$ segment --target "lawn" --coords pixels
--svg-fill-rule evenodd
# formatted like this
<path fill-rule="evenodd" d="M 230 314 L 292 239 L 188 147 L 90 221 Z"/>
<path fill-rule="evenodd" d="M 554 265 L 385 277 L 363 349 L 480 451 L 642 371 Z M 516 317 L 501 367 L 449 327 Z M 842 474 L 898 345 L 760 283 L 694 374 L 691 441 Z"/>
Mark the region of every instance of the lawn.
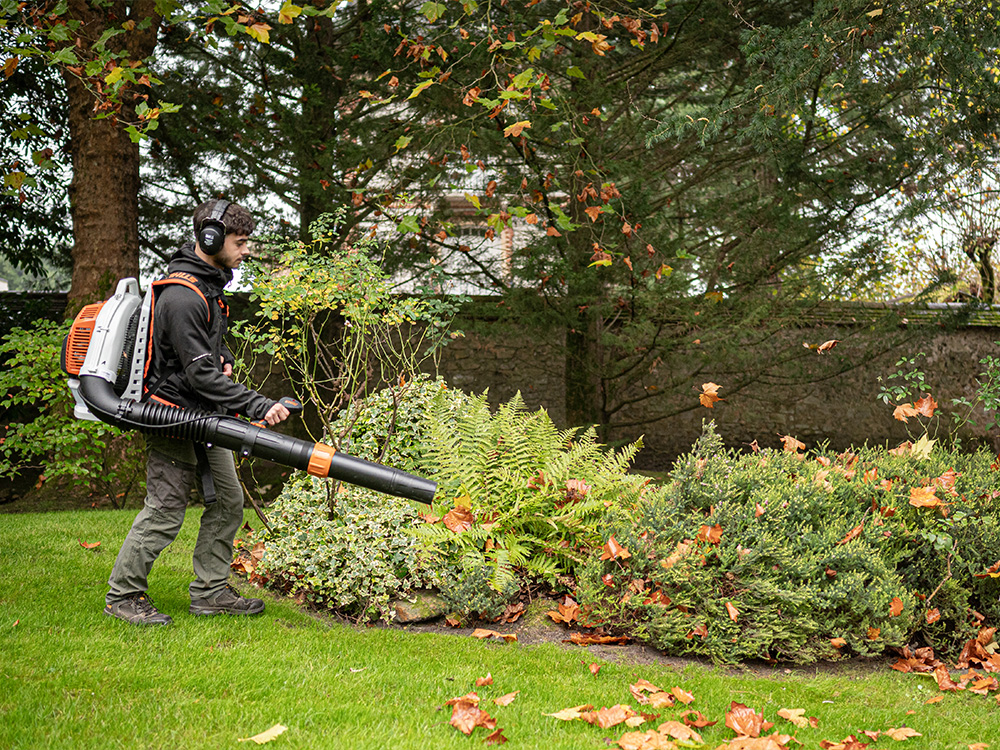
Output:
<path fill-rule="evenodd" d="M 0 527 L 0 748 L 216 748 L 257 746 L 239 742 L 278 724 L 288 727 L 268 748 L 464 748 L 481 746 L 489 732 L 479 727 L 469 737 L 452 728 L 446 701 L 475 690 L 513 748 L 606 748 L 631 729 L 622 725 L 605 729 L 579 721 L 562 721 L 545 715 L 585 703 L 598 707 L 624 704 L 649 712 L 630 695 L 629 686 L 642 678 L 666 690 L 676 686 L 694 695 L 693 703 L 654 711 L 661 715 L 638 729 L 652 729 L 694 708 L 718 723 L 700 730 L 709 748 L 736 737 L 723 720 L 733 700 L 757 710 L 781 732 L 795 735 L 805 748 L 819 748 L 821 741 L 839 742 L 852 733 L 874 748 L 966 748 L 977 742 L 1000 748 L 996 694 L 940 693 L 932 679 L 864 665 L 842 665 L 835 669 L 778 670 L 764 677 L 750 671 L 601 660 L 583 649 L 552 644 L 531 646 L 382 628 L 355 628 L 306 613 L 293 602 L 263 593 L 268 611 L 254 619 L 189 617 L 186 591 L 199 510 L 192 510 L 176 543 L 163 554 L 151 577 L 151 596 L 175 620 L 171 628 L 137 628 L 102 615 L 106 579 L 134 512 L 90 511 L 3 515 Z M 799 729 L 776 715 L 781 708 L 801 708 L 819 724 Z M 909 726 L 922 735 L 900 743 L 883 734 L 874 741 L 860 733 Z M 493 698 L 519 691 L 511 705 L 494 706 Z M 494 683 L 476 689 L 476 680 L 490 674 Z M 588 666 L 600 664 L 596 677 Z"/>

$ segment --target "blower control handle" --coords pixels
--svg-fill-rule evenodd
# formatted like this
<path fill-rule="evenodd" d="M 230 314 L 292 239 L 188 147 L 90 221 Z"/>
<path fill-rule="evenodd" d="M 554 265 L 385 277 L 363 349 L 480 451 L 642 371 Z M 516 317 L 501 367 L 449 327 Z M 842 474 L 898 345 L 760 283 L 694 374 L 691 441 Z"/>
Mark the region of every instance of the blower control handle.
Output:
<path fill-rule="evenodd" d="M 284 406 L 290 413 L 293 416 L 301 414 L 304 408 L 302 403 L 296 398 L 289 396 L 279 398 L 278 403 Z M 252 424 L 257 427 L 266 428 L 268 424 L 263 420 L 253 421 Z"/>

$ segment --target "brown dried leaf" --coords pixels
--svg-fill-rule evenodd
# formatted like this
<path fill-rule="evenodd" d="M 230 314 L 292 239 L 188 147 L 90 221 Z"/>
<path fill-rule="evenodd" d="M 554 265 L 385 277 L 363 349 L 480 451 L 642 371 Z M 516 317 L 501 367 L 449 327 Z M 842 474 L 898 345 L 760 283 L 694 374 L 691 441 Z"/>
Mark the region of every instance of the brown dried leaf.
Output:
<path fill-rule="evenodd" d="M 702 525 L 699 530 L 697 538 L 700 541 L 716 545 L 720 543 L 723 531 L 720 524 L 716 524 L 715 526 Z"/>
<path fill-rule="evenodd" d="M 507 642 L 516 642 L 518 639 L 517 635 L 513 634 L 502 634 L 496 631 L 482 628 L 476 628 L 470 635 L 473 637 L 481 639 L 501 639 Z"/>
<path fill-rule="evenodd" d="M 617 542 L 612 534 L 608 541 L 603 548 L 603 553 L 600 560 L 616 559 L 626 559 L 631 557 L 631 553 Z"/>
<path fill-rule="evenodd" d="M 703 743 L 701 736 L 693 729 L 683 723 L 676 721 L 668 721 L 658 726 L 658 731 L 662 734 L 664 734 L 680 740 L 691 740 L 699 744 Z"/>
<path fill-rule="evenodd" d="M 478 708 L 478 697 L 476 701 L 460 699 L 453 704 L 453 712 L 449 723 L 464 734 L 470 735 L 476 727 L 482 727 L 493 730 L 496 726 L 496 720 L 487 713 Z"/>
<path fill-rule="evenodd" d="M 894 597 L 890 604 L 889 613 L 891 617 L 896 617 L 900 615 L 903 611 L 904 607 L 902 600 L 898 597 Z"/>
<path fill-rule="evenodd" d="M 498 727 L 497 729 L 485 738 L 484 743 L 487 744 L 505 744 L 508 740 L 502 733 L 503 729 Z"/>
<path fill-rule="evenodd" d="M 883 734 L 890 737 L 895 740 L 900 741 L 904 740 L 910 737 L 918 737 L 923 735 L 908 727 L 901 727 L 899 728 L 891 728 L 883 732 Z"/>
<path fill-rule="evenodd" d="M 516 698 L 520 691 L 514 691 L 516 692 L 509 693 L 499 697 L 493 700 L 494 704 L 501 706 L 506 706 L 511 704 Z"/>
<path fill-rule="evenodd" d="M 491 685 L 493 684 L 493 679 L 491 673 L 488 673 L 486 677 L 478 678 L 475 682 L 475 687 L 481 687 Z"/>
<path fill-rule="evenodd" d="M 679 687 L 675 686 L 670 691 L 678 701 L 685 705 L 687 705 L 694 701 L 695 697 L 692 693 L 686 691 Z"/>
<path fill-rule="evenodd" d="M 582 713 L 579 718 L 588 723 L 596 725 L 604 729 L 623 723 L 628 719 L 638 714 L 630 706 L 623 704 L 618 704 L 608 708 L 604 707 L 598 710 Z"/>
<path fill-rule="evenodd" d="M 733 701 L 731 705 L 731 710 L 725 714 L 725 725 L 734 731 L 738 735 L 749 737 L 758 737 L 763 727 L 763 716 L 752 709 L 743 704 Z"/>
<path fill-rule="evenodd" d="M 738 622 L 739 610 L 730 602 L 726 602 L 725 606 L 729 617 L 733 622 Z"/>
<path fill-rule="evenodd" d="M 471 510 L 465 507 L 456 507 L 447 513 L 444 517 L 443 521 L 445 526 L 450 530 L 457 533 L 470 529 L 474 523 L 474 516 Z"/>
<path fill-rule="evenodd" d="M 703 728 L 709 726 L 714 726 L 718 722 L 708 720 L 705 716 L 698 711 L 694 710 L 689 710 L 681 714 L 682 721 L 689 726 L 700 728 Z"/>

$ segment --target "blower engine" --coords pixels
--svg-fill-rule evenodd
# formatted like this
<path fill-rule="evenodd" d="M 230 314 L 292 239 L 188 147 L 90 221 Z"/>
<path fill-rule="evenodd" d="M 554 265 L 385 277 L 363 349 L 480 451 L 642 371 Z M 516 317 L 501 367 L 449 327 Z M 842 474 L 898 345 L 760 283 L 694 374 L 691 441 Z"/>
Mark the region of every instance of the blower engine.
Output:
<path fill-rule="evenodd" d="M 85 306 L 75 319 L 63 345 L 62 368 L 70 376 L 69 385 L 75 401 L 74 413 L 77 418 L 102 421 L 119 428 L 220 446 L 236 451 L 243 457 L 256 456 L 321 477 L 328 477 L 399 497 L 430 504 L 436 492 L 437 483 L 399 470 L 342 453 L 325 444 L 310 442 L 271 431 L 259 425 L 228 416 L 141 400 L 153 295 L 151 288 L 142 299 L 134 277 L 120 280 L 115 293 L 108 301 Z M 282 399 L 287 406 L 302 408 L 294 399 Z"/>

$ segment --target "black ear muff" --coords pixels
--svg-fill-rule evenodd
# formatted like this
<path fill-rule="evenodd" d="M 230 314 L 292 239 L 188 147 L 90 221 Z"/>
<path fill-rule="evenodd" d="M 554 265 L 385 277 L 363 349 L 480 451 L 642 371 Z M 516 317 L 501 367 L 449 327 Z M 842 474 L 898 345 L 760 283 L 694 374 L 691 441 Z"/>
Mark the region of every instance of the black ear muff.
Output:
<path fill-rule="evenodd" d="M 202 222 L 197 234 L 198 243 L 202 251 L 208 255 L 214 255 L 221 251 L 224 245 L 226 234 L 226 227 L 222 220 L 231 202 L 219 199 L 216 203 L 210 216 Z"/>

